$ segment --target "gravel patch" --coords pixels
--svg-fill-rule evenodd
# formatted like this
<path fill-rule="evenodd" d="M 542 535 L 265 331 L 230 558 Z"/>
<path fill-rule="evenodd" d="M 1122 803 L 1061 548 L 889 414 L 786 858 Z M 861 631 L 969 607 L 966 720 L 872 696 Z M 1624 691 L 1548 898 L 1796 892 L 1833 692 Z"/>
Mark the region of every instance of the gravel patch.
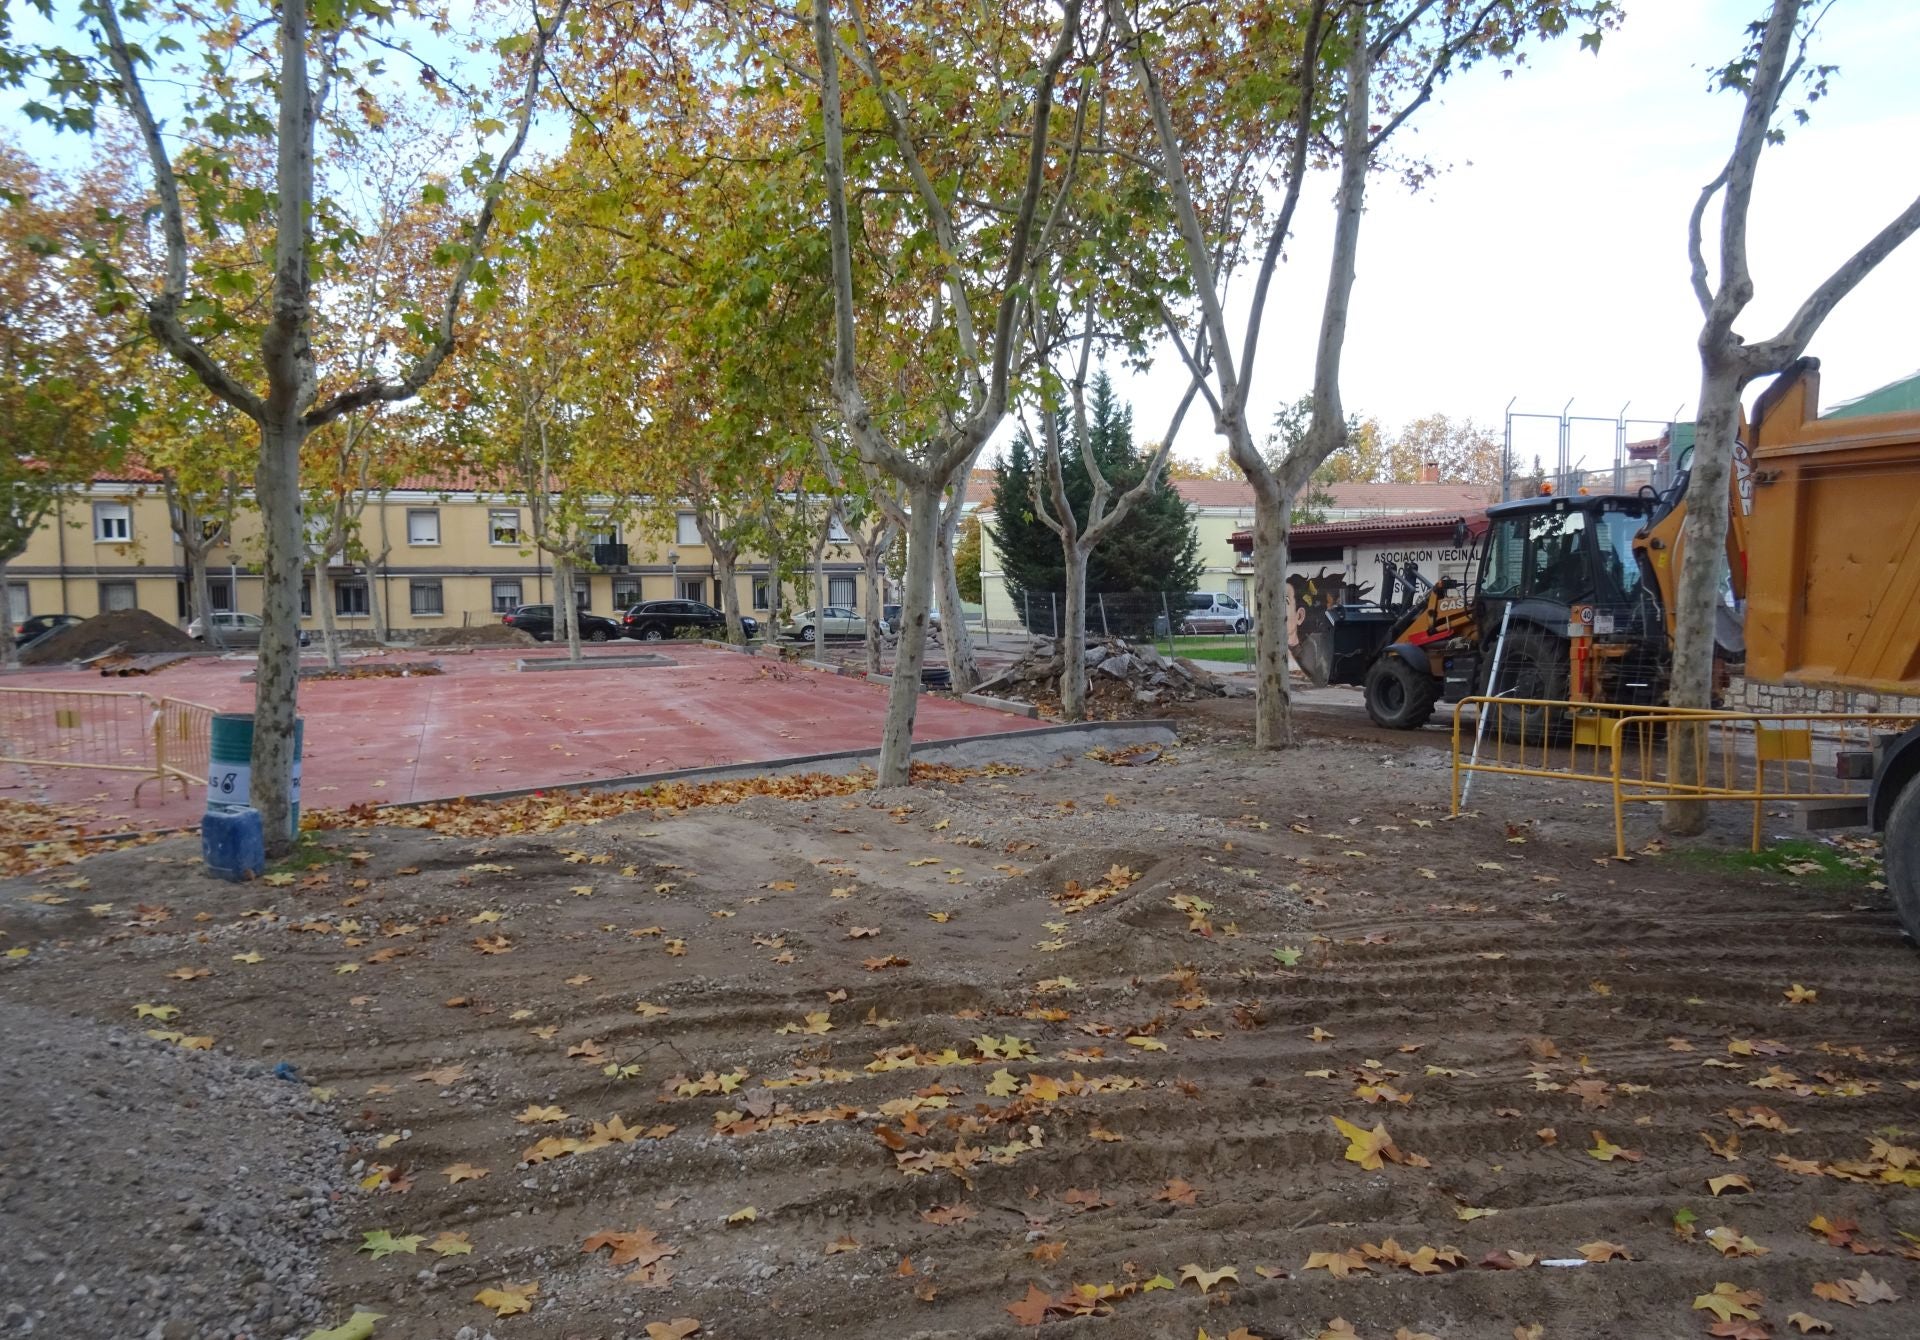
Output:
<path fill-rule="evenodd" d="M 29 1005 L 0 1002 L 0 1093 L 7 1095 L 6 1130 L 0 1148 L 0 1335 L 57 1337 L 61 1340 L 231 1340 L 302 1335 L 325 1321 L 318 1301 L 320 1245 L 343 1238 L 337 1207 L 343 1137 L 306 1085 L 274 1078 L 263 1065 L 157 1043 L 137 1031 L 102 1026 Z"/>

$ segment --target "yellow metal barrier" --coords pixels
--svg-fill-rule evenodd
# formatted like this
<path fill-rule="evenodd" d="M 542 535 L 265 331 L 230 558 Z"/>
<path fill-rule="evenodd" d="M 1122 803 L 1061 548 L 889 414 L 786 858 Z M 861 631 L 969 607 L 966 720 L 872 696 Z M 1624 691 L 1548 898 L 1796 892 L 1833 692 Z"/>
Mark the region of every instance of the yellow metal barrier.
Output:
<path fill-rule="evenodd" d="M 140 692 L 0 688 L 0 761 L 28 765 L 156 774 L 151 698 Z"/>
<path fill-rule="evenodd" d="M 205 705 L 172 698 L 161 698 L 157 704 L 156 749 L 159 770 L 162 774 L 200 785 L 206 786 L 211 744 L 211 724 L 215 709 Z"/>
<path fill-rule="evenodd" d="M 1452 720 L 1452 812 L 1457 815 L 1462 805 L 1463 780 L 1477 773 L 1607 785 L 1612 780 L 1618 721 L 1625 718 L 1694 715 L 1681 709 L 1476 695 L 1455 702 Z M 1470 707 L 1474 718 L 1466 719 Z"/>
<path fill-rule="evenodd" d="M 178 780 L 185 795 L 189 783 L 205 786 L 213 710 L 205 705 L 133 691 L 63 690 L 0 688 L 0 761 L 31 767 L 54 767 L 142 774 L 133 792 L 136 803 L 146 782 Z"/>
<path fill-rule="evenodd" d="M 1689 713 L 1678 719 L 1673 712 L 1643 712 L 1620 717 L 1612 724 L 1612 790 L 1617 857 L 1626 856 L 1625 806 L 1678 800 L 1739 801 L 1752 807 L 1751 850 L 1760 851 L 1766 804 L 1867 798 L 1871 779 L 1845 775 L 1840 765 L 1843 754 L 1871 758 L 1875 735 L 1901 733 L 1920 721 L 1920 717 L 1869 713 L 1779 714 L 1724 712 Z"/>

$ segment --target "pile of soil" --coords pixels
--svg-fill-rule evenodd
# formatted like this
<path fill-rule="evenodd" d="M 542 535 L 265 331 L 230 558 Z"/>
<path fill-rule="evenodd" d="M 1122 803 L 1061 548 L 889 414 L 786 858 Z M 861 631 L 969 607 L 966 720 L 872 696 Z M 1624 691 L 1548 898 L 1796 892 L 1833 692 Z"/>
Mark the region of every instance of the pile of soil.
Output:
<path fill-rule="evenodd" d="M 1185 658 L 1169 658 L 1150 645 L 1137 644 L 1121 638 L 1089 640 L 1084 661 L 1089 681 L 1088 706 L 1100 717 L 1124 716 L 1175 702 L 1250 695 L 1250 687 L 1206 671 Z M 1046 707 L 1057 705 L 1064 653 L 1051 639 L 1035 639 L 1025 656 L 978 686 L 979 693 L 1022 700 Z"/>
<path fill-rule="evenodd" d="M 415 640 L 415 646 L 428 647 L 466 648 L 535 645 L 537 640 L 523 630 L 504 624 L 495 623 L 470 626 L 435 629 Z"/>
<path fill-rule="evenodd" d="M 114 649 L 130 654 L 201 651 L 202 646 L 181 630 L 142 609 L 108 612 L 61 630 L 35 644 L 19 657 L 23 665 L 47 665 L 86 659 Z"/>

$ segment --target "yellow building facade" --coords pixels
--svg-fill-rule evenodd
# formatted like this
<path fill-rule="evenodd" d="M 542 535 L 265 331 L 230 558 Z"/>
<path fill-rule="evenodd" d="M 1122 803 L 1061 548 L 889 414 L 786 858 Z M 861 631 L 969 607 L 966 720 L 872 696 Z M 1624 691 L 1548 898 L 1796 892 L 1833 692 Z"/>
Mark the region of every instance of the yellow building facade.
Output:
<path fill-rule="evenodd" d="M 472 489 L 419 487 L 394 490 L 370 499 L 358 522 L 358 550 L 388 555 L 376 572 L 357 554 L 307 576 L 302 601 L 303 627 L 320 627 L 319 599 L 330 600 L 337 629 L 352 631 L 372 628 L 372 599 L 379 599 L 390 629 L 399 635 L 495 621 L 515 606 L 553 601 L 551 562 L 531 542 L 524 499 Z M 84 618 L 109 610 L 139 608 L 181 626 L 194 616 L 187 559 L 175 535 L 159 481 L 130 470 L 127 478 L 100 478 L 64 496 L 5 574 L 9 614 L 14 625 L 34 615 L 65 612 Z M 609 523 L 594 545 L 596 570 L 575 575 L 575 600 L 585 610 L 616 616 L 639 601 L 680 598 L 722 605 L 712 555 L 700 539 L 691 509 L 676 512 L 669 535 Z M 243 508 L 228 543 L 216 546 L 208 561 L 213 610 L 261 611 L 263 545 L 257 512 Z M 864 610 L 859 558 L 850 545 L 830 545 L 826 553 L 827 603 Z M 761 555 L 743 555 L 734 572 L 740 610 L 765 621 L 771 616 L 770 565 Z M 783 572 L 789 610 L 813 604 L 812 572 Z"/>

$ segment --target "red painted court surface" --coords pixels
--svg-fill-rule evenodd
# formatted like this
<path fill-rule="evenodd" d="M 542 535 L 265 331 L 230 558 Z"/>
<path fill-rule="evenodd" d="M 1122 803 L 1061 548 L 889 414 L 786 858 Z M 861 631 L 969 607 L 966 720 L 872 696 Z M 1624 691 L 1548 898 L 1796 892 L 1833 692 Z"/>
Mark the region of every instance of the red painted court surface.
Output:
<path fill-rule="evenodd" d="M 701 646 L 671 645 L 663 651 L 673 665 L 521 673 L 521 650 L 389 652 L 384 660 L 437 660 L 441 676 L 302 682 L 300 696 L 305 728 L 302 805 L 310 809 L 441 798 L 879 746 L 887 687 Z M 0 798 L 72 804 L 94 811 L 86 826 L 97 831 L 121 818 L 140 829 L 194 823 L 205 806 L 202 787 L 183 800 L 175 783 L 162 801 L 158 782 L 145 785 L 136 809 L 132 774 L 0 765 Z M 0 679 L 7 688 L 127 690 L 194 701 L 228 712 L 252 708 L 251 660 L 186 662 L 145 677 L 118 679 L 84 671 L 25 672 Z M 918 708 L 916 740 L 1017 731 L 1033 723 L 1006 713 L 928 695 Z M 599 656 L 638 654 L 636 645 L 598 651 Z"/>

